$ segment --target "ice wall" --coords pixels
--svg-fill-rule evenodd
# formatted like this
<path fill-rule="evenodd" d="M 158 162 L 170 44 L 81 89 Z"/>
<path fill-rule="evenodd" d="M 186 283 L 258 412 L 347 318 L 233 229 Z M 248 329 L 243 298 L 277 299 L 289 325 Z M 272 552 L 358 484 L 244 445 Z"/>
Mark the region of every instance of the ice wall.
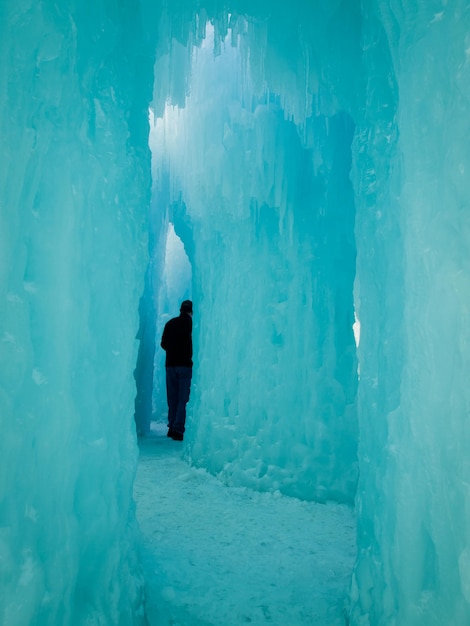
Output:
<path fill-rule="evenodd" d="M 196 10 L 191 0 L 166 7 L 145 0 L 144 33 L 134 3 L 38 3 L 4 0 L 0 7 L 0 129 L 0 338 L 1 477 L 0 482 L 0 621 L 5 624 L 86 623 L 128 624 L 140 621 L 140 583 L 134 548 L 131 484 L 135 461 L 132 371 L 136 362 L 137 306 L 144 287 L 148 193 L 147 106 L 153 51 L 158 48 L 153 106 L 164 122 L 155 201 L 162 211 L 150 228 L 150 248 L 161 265 L 169 220 L 183 240 L 194 270 L 196 368 L 188 449 L 192 459 L 231 482 L 313 498 L 351 499 L 355 482 L 355 362 L 352 332 L 352 286 L 357 248 L 356 304 L 361 324 L 359 403 L 359 556 L 354 576 L 352 623 L 360 625 L 457 625 L 470 622 L 468 507 L 468 272 L 469 12 L 464 0 L 328 2 L 251 2 Z M 202 45 L 208 17 L 213 20 L 216 58 Z M 354 203 L 348 173 L 353 130 Z M 155 276 L 148 272 L 145 299 Z"/>
<path fill-rule="evenodd" d="M 0 414 L 1 426 L 0 449 L 0 623 L 10 626 L 57 624 L 135 624 L 142 622 L 141 583 L 135 548 L 135 534 L 132 509 L 132 483 L 136 459 L 135 431 L 132 419 L 134 390 L 131 371 L 135 365 L 138 297 L 142 291 L 146 251 L 146 210 L 150 189 L 146 83 L 141 79 L 147 68 L 150 88 L 152 57 L 143 62 L 140 18 L 132 2 L 61 3 L 3 0 L 0 9 L 0 137 Z"/>
<path fill-rule="evenodd" d="M 368 79 L 367 106 L 355 143 L 357 183 L 358 307 L 361 324 L 359 406 L 360 444 L 359 449 L 360 477 L 358 496 L 359 530 L 359 556 L 353 581 L 353 625 L 459 626 L 470 623 L 469 494 L 469 313 L 470 292 L 469 253 L 470 82 L 469 37 L 470 16 L 468 3 L 458 1 L 393 3 L 364 1 L 364 72 Z"/>
<path fill-rule="evenodd" d="M 347 112 L 356 125 L 353 147 L 353 178 L 355 186 L 357 266 L 355 302 L 361 325 L 359 400 L 359 556 L 353 583 L 353 624 L 367 625 L 467 624 L 469 577 L 467 508 L 468 390 L 464 379 L 468 360 L 468 185 L 464 179 L 468 165 L 469 116 L 468 3 L 459 0 L 388 2 L 364 0 L 360 3 L 290 3 L 288 12 L 282 3 L 231 4 L 227 12 L 206 13 L 214 22 L 216 52 L 228 30 L 238 42 L 243 62 L 214 60 L 202 77 L 206 93 L 191 78 L 206 52 L 199 50 L 192 68 L 191 46 L 202 43 L 206 19 L 185 2 L 183 12 L 166 14 L 156 70 L 155 109 L 163 116 L 166 98 L 180 110 L 167 108 L 168 137 L 164 147 L 171 159 L 160 166 L 167 178 L 171 169 L 174 197 L 182 190 L 194 233 L 197 368 L 193 413 L 191 455 L 230 481 L 265 488 L 288 484 L 289 476 L 302 483 L 302 471 L 294 459 L 302 459 L 311 477 L 325 474 L 311 463 L 303 442 L 315 449 L 316 442 L 335 443 L 330 449 L 341 450 L 341 440 L 329 430 L 332 420 L 321 422 L 322 432 L 291 413 L 298 404 L 289 391 L 294 367 L 283 370 L 276 358 L 288 353 L 310 373 L 306 404 L 316 412 L 319 369 L 307 359 L 318 352 L 317 338 L 329 328 L 316 299 L 302 301 L 319 260 L 311 251 L 319 223 L 305 223 L 305 199 L 289 202 L 305 151 L 311 149 L 318 165 L 327 162 L 318 129 Z M 313 338 L 302 355 L 282 319 L 293 320 Z M 211 358 L 223 364 L 221 379 L 212 368 Z M 226 77 L 235 77 L 238 92 L 230 93 Z M 301 492 L 319 495 L 317 482 Z M 208 92 L 218 105 L 201 105 Z M 338 219 L 325 230 L 330 235 L 337 230 Z M 262 396 L 265 382 L 274 393 Z M 354 43 L 361 40 L 361 61 Z M 246 30 L 237 16 L 247 17 Z M 335 180 L 329 171 L 324 185 Z M 308 124 L 312 109 L 316 126 Z M 210 210 L 211 223 L 201 219 Z M 329 346 L 328 356 L 340 354 Z"/>
<path fill-rule="evenodd" d="M 169 202 L 183 201 L 185 213 L 173 216 L 175 230 L 188 245 L 193 271 L 195 369 L 188 439 L 191 459 L 222 477 L 228 483 L 284 492 L 307 499 L 353 501 L 356 482 L 356 359 L 352 326 L 354 321 L 352 294 L 355 269 L 354 206 L 352 187 L 349 177 L 354 126 L 350 113 L 356 106 L 355 99 L 342 100 L 344 85 L 335 81 L 347 57 L 355 96 L 361 84 L 357 68 L 360 34 L 356 12 L 343 6 L 297 7 L 292 15 L 274 4 L 265 20 L 260 7 L 256 19 L 218 13 L 207 27 L 207 14 L 201 11 L 191 20 L 184 15 L 166 17 L 168 43 L 161 45 L 156 64 L 154 108 L 161 118 L 154 150 L 156 180 L 169 180 Z M 328 54 L 328 72 L 321 64 Z M 185 36 L 172 38 L 172 30 Z M 161 102 L 170 94 L 166 109 Z"/>

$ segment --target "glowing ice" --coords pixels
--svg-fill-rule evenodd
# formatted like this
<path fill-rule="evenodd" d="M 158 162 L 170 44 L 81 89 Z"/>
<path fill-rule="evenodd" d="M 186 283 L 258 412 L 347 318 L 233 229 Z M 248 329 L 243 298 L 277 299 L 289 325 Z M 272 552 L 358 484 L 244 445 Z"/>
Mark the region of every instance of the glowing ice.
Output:
<path fill-rule="evenodd" d="M 144 98 L 145 85 L 132 83 L 138 49 L 122 47 L 127 29 L 138 28 L 135 12 L 129 11 L 124 24 L 106 14 L 103 3 L 95 2 L 84 14 L 79 3 L 69 3 L 70 15 L 53 3 L 21 3 L 5 0 L 0 9 L 1 90 L 0 133 L 0 347 L 0 570 L 0 623 L 11 626 L 58 624 L 137 624 L 143 621 L 142 589 L 131 500 L 136 451 L 132 414 L 134 393 L 132 373 L 136 358 L 137 305 L 145 267 L 145 218 L 150 185 L 145 113 L 130 110 L 132 97 Z M 132 144 L 140 133 L 143 147 Z M 117 75 L 110 66 L 115 63 L 122 69 Z"/>
<path fill-rule="evenodd" d="M 194 52 L 191 73 L 191 89 L 183 109 L 167 108 L 154 143 L 155 177 L 159 179 L 169 176 L 170 200 L 184 201 L 195 243 L 193 256 L 193 299 L 196 303 L 195 326 L 196 361 L 192 407 L 193 421 L 189 429 L 192 460 L 224 478 L 228 483 L 280 491 L 307 499 L 353 501 L 356 483 L 355 449 L 357 438 L 355 403 L 356 373 L 352 298 L 355 260 L 353 192 L 349 177 L 351 143 L 354 126 L 349 116 L 341 111 L 325 116 L 314 110 L 296 126 L 296 102 L 270 92 L 270 84 L 258 95 L 259 85 L 252 82 L 253 67 L 247 63 L 247 45 L 231 46 L 229 35 L 221 44 L 221 53 L 214 58 L 212 42 Z M 249 24 L 241 20 L 236 32 L 248 34 Z M 255 46 L 259 33 L 248 41 Z M 215 36 L 208 26 L 208 39 Z M 278 103 L 285 100 L 286 110 Z"/>
<path fill-rule="evenodd" d="M 141 581 L 136 557 L 131 492 L 136 452 L 132 414 L 138 299 L 143 292 L 148 232 L 152 257 L 143 304 L 151 324 L 158 311 L 152 280 L 161 274 L 169 221 L 183 242 L 193 270 L 196 364 L 187 454 L 229 482 L 319 499 L 353 500 L 357 472 L 356 375 L 353 294 L 360 323 L 358 557 L 353 583 L 352 624 L 365 625 L 469 624 L 469 383 L 469 196 L 470 76 L 467 0 L 389 2 L 377 0 L 290 3 L 256 2 L 256 15 L 199 12 L 178 3 L 122 2 L 67 3 L 68 11 L 56 3 L 3 1 L 1 6 L 0 279 L 0 459 L 1 621 L 13 625 L 56 623 L 138 623 L 141 618 Z M 155 45 L 157 49 L 153 105 L 157 118 L 173 107 L 174 121 L 158 155 L 151 225 L 146 224 L 150 190 L 147 114 L 152 92 Z M 209 46 L 193 47 L 204 39 L 207 19 L 213 19 L 215 60 Z"/>

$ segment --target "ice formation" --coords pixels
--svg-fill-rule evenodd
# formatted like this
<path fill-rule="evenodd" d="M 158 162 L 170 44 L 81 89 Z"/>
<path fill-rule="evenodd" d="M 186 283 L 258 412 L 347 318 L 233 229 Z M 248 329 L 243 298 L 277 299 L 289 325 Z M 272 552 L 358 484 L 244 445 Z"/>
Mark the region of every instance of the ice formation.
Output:
<path fill-rule="evenodd" d="M 470 622 L 470 558 L 468 473 L 469 257 L 468 253 L 470 96 L 469 9 L 467 0 L 346 1 L 222 3 L 95 0 L 94 4 L 3 1 L 0 10 L 1 89 L 0 196 L 0 400 L 2 477 L 0 482 L 1 622 L 13 626 L 49 624 L 137 624 L 144 619 L 131 490 L 136 461 L 133 371 L 137 382 L 136 422 L 145 433 L 151 412 L 154 352 L 158 356 L 158 323 L 176 312 L 172 287 L 164 284 L 166 242 L 171 223 L 193 267 L 190 287 L 186 268 L 176 275 L 194 299 L 196 364 L 187 447 L 187 458 L 231 483 L 310 499 L 352 502 L 356 493 L 359 554 L 353 577 L 351 623 L 360 626 L 462 625 Z M 148 131 L 148 105 L 155 116 L 152 201 Z M 352 326 L 355 311 L 360 321 L 359 376 Z"/>
<path fill-rule="evenodd" d="M 355 139 L 354 159 L 356 164 L 358 314 L 361 321 L 359 407 L 359 451 L 360 479 L 357 499 L 359 528 L 358 539 L 359 556 L 353 584 L 353 624 L 422 626 L 432 624 L 462 625 L 470 622 L 468 493 L 469 398 L 469 309 L 470 299 L 469 249 L 470 189 L 468 184 L 470 123 L 469 2 L 422 2 L 405 2 L 399 7 L 373 2 L 364 3 L 364 67 L 368 79 L 365 115 Z"/>
<path fill-rule="evenodd" d="M 110 14 L 102 1 L 88 5 L 85 11 L 80 1 L 67 4 L 6 1 L 0 7 L 1 92 L 0 135 L 0 414 L 1 426 L 0 449 L 0 623 L 11 626 L 44 626 L 48 624 L 137 624 L 143 622 L 142 585 L 136 549 L 136 536 L 132 500 L 132 486 L 137 456 L 132 418 L 135 389 L 131 375 L 136 362 L 137 306 L 145 272 L 147 237 L 146 209 L 150 195 L 150 173 L 146 100 L 150 97 L 152 80 L 146 84 L 138 77 L 142 66 L 139 51 L 128 39 L 140 26 L 131 4 Z"/>
<path fill-rule="evenodd" d="M 353 501 L 357 476 L 356 454 L 357 428 L 355 400 L 357 368 L 353 330 L 353 286 L 355 271 L 354 202 L 350 171 L 354 125 L 350 116 L 333 97 L 325 97 L 317 82 L 311 43 L 313 33 L 304 34 L 293 53 L 295 72 L 285 66 L 284 48 L 263 45 L 271 33 L 267 25 L 233 16 L 208 27 L 203 44 L 192 49 L 192 62 L 188 70 L 189 92 L 173 99 L 181 104 L 167 104 L 155 133 L 154 160 L 156 181 L 169 179 L 170 202 L 185 203 L 184 219 L 192 239 L 193 297 L 196 304 L 195 367 L 190 454 L 192 461 L 213 471 L 228 483 L 284 492 L 304 499 Z M 180 54 L 181 43 L 170 43 L 169 52 L 156 58 L 156 86 L 173 57 L 173 48 Z M 315 35 L 331 16 L 318 9 L 310 13 Z M 179 214 L 172 216 L 175 229 L 186 242 Z M 302 54 L 312 59 L 302 67 Z M 297 21 L 288 27 L 295 36 Z M 160 109 L 157 91 L 154 106 Z M 336 20 L 347 19 L 347 12 Z"/>

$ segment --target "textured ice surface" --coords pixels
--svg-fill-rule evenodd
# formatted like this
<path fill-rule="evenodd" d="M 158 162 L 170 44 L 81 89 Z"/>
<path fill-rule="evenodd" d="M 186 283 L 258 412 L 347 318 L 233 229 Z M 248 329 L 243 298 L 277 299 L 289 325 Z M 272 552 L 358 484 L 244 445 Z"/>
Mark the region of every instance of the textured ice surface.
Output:
<path fill-rule="evenodd" d="M 135 435 L 131 418 L 134 394 L 132 372 L 136 358 L 137 302 L 143 285 L 146 207 L 150 190 L 149 154 L 146 145 L 146 109 L 132 111 L 132 102 L 138 93 L 142 101 L 145 85 L 134 83 L 137 50 L 125 38 L 138 31 L 135 12 L 97 1 L 84 8 L 81 2 L 69 2 L 67 12 L 52 2 L 33 3 L 4 0 L 0 9 L 0 320 L 0 623 L 6 626 L 28 626 L 139 623 L 141 575 L 135 552 L 135 533 L 131 500 L 136 457 Z"/>
<path fill-rule="evenodd" d="M 206 26 L 206 39 L 199 48 L 192 48 L 190 36 L 186 55 L 193 54 L 188 68 L 189 95 L 174 96 L 180 107 L 168 104 L 157 121 L 153 143 L 155 180 L 168 180 L 168 201 L 178 207 L 170 217 L 188 252 L 193 269 L 195 367 L 189 435 L 191 460 L 224 478 L 227 483 L 280 491 L 307 499 L 353 501 L 356 479 L 356 368 L 352 293 L 355 267 L 354 204 L 349 174 L 354 123 L 331 97 L 324 107 L 318 86 L 305 64 L 299 42 L 293 50 L 265 44 L 281 25 L 275 19 L 267 26 L 239 18 L 230 24 L 230 35 L 220 37 L 221 23 Z M 181 56 L 181 41 L 156 63 L 156 85 L 160 87 L 165 57 L 170 68 Z M 317 21 L 330 23 L 319 8 Z M 295 69 L 285 65 L 292 55 Z"/>
<path fill-rule="evenodd" d="M 468 184 L 470 124 L 469 2 L 422 2 L 407 2 L 393 12 L 386 2 L 365 2 L 365 68 L 382 68 L 382 74 L 370 74 L 364 125 L 355 143 L 358 174 L 358 241 L 359 317 L 361 321 L 359 408 L 360 419 L 359 556 L 355 578 L 354 624 L 423 626 L 444 624 L 458 626 L 470 623 L 468 552 L 469 470 L 469 306 L 470 302 L 469 257 L 470 194 Z"/>
<path fill-rule="evenodd" d="M 0 539 L 1 569 L 0 621 L 9 625 L 129 623 L 138 618 L 140 573 L 135 559 L 131 491 L 136 452 L 131 418 L 139 296 L 144 292 L 139 339 L 151 336 L 157 310 L 173 315 L 153 300 L 162 270 L 169 222 L 173 222 L 193 266 L 196 363 L 187 454 L 232 484 L 317 498 L 352 499 L 356 476 L 355 366 L 352 295 L 355 268 L 355 303 L 360 323 L 358 557 L 353 584 L 353 623 L 362 626 L 460 626 L 470 622 L 468 369 L 469 365 L 469 13 L 467 0 L 285 2 L 257 1 L 248 9 L 233 2 L 229 11 L 196 9 L 193 3 L 125 2 L 62 3 L 3 0 L 0 4 L 0 422 Z M 151 260 L 144 293 L 146 213 L 150 192 L 147 115 L 154 73 L 153 108 L 167 130 L 155 163 L 156 178 L 149 231 Z M 153 347 L 147 345 L 136 368 L 146 430 L 152 390 L 148 382 Z M 207 18 L 213 19 L 215 57 L 205 44 Z M 355 204 L 348 173 L 352 139 Z"/>
<path fill-rule="evenodd" d="M 192 299 L 192 269 L 182 242 L 175 233 L 173 225 L 171 223 L 168 228 L 165 249 L 163 280 L 160 281 L 157 298 L 157 314 L 155 327 L 158 349 L 155 356 L 154 365 L 153 403 L 152 412 L 157 421 L 166 423 L 168 408 L 166 396 L 165 361 L 165 353 L 160 347 L 160 341 L 165 323 L 171 318 L 178 315 L 181 302 L 186 299 Z"/>
<path fill-rule="evenodd" d="M 193 66 L 181 43 L 201 40 L 201 22 L 180 19 L 177 43 L 157 60 L 157 74 L 168 79 L 156 83 L 157 110 L 163 115 L 166 95 L 172 94 L 171 104 L 181 106 L 189 92 L 184 110 L 167 107 L 166 155 L 173 151 L 173 193 L 182 190 L 195 235 L 195 296 L 199 309 L 199 370 L 193 404 L 195 438 L 189 450 L 192 456 L 233 483 L 272 488 L 294 476 L 297 490 L 305 475 L 294 464 L 301 457 L 309 468 L 309 451 L 320 441 L 334 443 L 327 453 L 341 450 L 340 440 L 327 429 L 311 438 L 288 391 L 293 373 L 284 371 L 280 384 L 275 375 L 278 362 L 265 346 L 283 346 L 305 366 L 310 345 L 300 354 L 281 321 L 299 320 L 296 296 L 310 292 L 302 271 L 312 276 L 311 251 L 300 242 L 292 197 L 292 169 L 299 173 L 299 155 L 306 146 L 324 164 L 317 128 L 305 122 L 313 107 L 316 122 L 329 121 L 340 111 L 347 111 L 356 125 L 352 154 L 357 213 L 355 230 L 357 250 L 356 304 L 361 325 L 359 407 L 360 422 L 359 557 L 354 579 L 354 624 L 463 624 L 469 622 L 467 509 L 468 385 L 464 382 L 468 366 L 468 192 L 469 86 L 468 3 L 411 1 L 396 3 L 366 0 L 360 4 L 362 23 L 346 12 L 346 3 L 328 3 L 328 9 L 301 5 L 305 19 L 298 21 L 296 2 L 284 13 L 279 3 L 257 4 L 257 20 L 239 21 L 234 29 L 245 65 L 238 63 L 233 49 L 204 66 L 204 48 L 198 51 Z M 237 360 L 223 362 L 222 381 L 205 361 L 217 354 L 213 328 L 228 329 L 219 352 L 233 355 L 230 330 L 236 328 Z M 200 80 L 219 104 L 230 102 L 229 75 L 244 93 L 223 117 L 204 100 Z M 315 407 L 317 389 L 328 388 L 308 367 L 307 404 Z M 308 318 L 316 340 L 325 320 L 316 306 L 312 317 L 300 315 L 302 331 Z M 186 80 L 172 81 L 171 65 L 179 57 Z M 324 467 L 314 467 L 316 498 L 319 484 L 324 485 Z M 304 130 L 297 145 L 286 121 Z M 363 57 L 358 64 L 353 41 L 362 42 Z M 215 19 L 216 34 L 225 33 L 224 18 Z M 210 228 L 201 218 L 213 207 Z M 300 432 L 309 448 L 295 447 Z M 249 250 L 252 242 L 254 254 L 236 256 L 238 250 Z M 237 323 L 246 311 L 248 323 Z M 337 232 L 338 220 L 327 231 Z M 262 394 L 264 382 L 272 393 Z M 256 230 L 249 232 L 254 215 Z M 264 273 L 266 258 L 271 273 Z M 296 37 L 288 37 L 296 24 Z"/>
<path fill-rule="evenodd" d="M 143 535 L 143 563 L 146 576 L 146 602 L 149 626 L 169 626 L 175 623 L 190 626 L 236 626 L 247 623 L 255 625 L 296 626 L 315 624 L 322 626 L 344 626 L 348 605 L 349 579 L 355 556 L 355 513 L 345 505 L 305 502 L 276 493 L 262 494 L 242 487 L 229 488 L 202 469 L 190 468 L 181 457 L 181 445 L 168 439 L 165 427 L 153 429 L 152 436 L 140 442 L 141 454 L 135 486 L 137 516 Z"/>

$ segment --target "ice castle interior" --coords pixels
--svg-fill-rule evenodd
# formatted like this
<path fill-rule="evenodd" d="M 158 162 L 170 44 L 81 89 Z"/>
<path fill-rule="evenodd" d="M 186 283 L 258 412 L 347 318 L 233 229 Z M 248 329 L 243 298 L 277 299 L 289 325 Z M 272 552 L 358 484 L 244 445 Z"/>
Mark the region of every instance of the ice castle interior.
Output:
<path fill-rule="evenodd" d="M 470 6 L 467 0 L 137 0 L 2 0 L 0 7 L 0 339 L 0 561 L 0 621 L 7 626 L 144 624 L 143 589 L 132 489 L 138 457 L 136 428 L 144 434 L 160 401 L 161 377 L 153 362 L 161 325 L 186 296 L 193 299 L 195 368 L 185 444 L 189 462 L 219 477 L 224 483 L 265 492 L 274 490 L 307 501 L 344 503 L 356 507 L 358 553 L 351 580 L 351 626 L 463 626 L 470 623 L 470 123 Z"/>

